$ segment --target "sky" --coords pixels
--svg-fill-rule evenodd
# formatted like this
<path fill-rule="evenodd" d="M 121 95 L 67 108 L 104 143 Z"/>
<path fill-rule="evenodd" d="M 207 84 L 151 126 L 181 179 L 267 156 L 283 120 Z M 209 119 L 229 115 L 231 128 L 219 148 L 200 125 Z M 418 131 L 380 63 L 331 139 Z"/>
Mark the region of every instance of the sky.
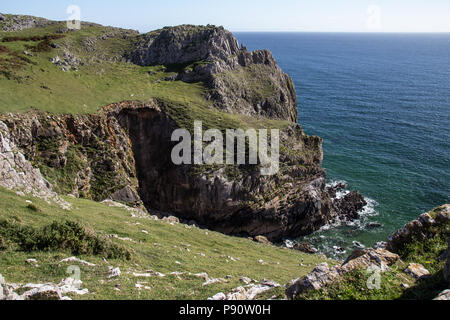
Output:
<path fill-rule="evenodd" d="M 142 32 L 146 32 L 166 26 L 185 24 L 203 25 L 208 24 L 221 25 L 233 32 L 242 31 L 293 31 L 316 32 L 450 32 L 450 0 L 252 0 L 124 0 L 41 0 L 37 1 L 27 0 L 0 0 L 0 12 L 4 13 L 25 14 L 43 17 L 54 20 L 65 20 L 76 17 L 67 13 L 68 6 L 77 5 L 80 10 L 81 20 L 119 27 L 135 29 Z"/>

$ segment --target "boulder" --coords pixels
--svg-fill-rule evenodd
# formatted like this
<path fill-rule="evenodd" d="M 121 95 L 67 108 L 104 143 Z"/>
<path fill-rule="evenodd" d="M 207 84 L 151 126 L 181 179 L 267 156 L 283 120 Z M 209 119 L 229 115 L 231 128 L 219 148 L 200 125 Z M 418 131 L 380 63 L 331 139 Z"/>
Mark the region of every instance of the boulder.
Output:
<path fill-rule="evenodd" d="M 0 300 L 5 300 L 7 295 L 7 292 L 4 292 L 8 289 L 6 287 L 6 283 L 2 275 L 0 273 Z"/>
<path fill-rule="evenodd" d="M 311 246 L 309 243 L 305 242 L 294 243 L 293 249 L 299 251 L 310 254 L 314 254 L 318 252 L 318 250 Z"/>
<path fill-rule="evenodd" d="M 23 296 L 25 300 L 62 300 L 62 296 L 59 287 L 53 284 L 43 284 L 26 292 L 21 296 Z"/>
<path fill-rule="evenodd" d="M 404 271 L 404 272 L 413 277 L 416 279 L 422 279 L 426 278 L 430 276 L 430 273 L 423 265 L 415 263 L 410 263 Z"/>
<path fill-rule="evenodd" d="M 450 290 L 446 290 L 442 292 L 433 300 L 442 300 L 449 301 L 450 299 Z"/>

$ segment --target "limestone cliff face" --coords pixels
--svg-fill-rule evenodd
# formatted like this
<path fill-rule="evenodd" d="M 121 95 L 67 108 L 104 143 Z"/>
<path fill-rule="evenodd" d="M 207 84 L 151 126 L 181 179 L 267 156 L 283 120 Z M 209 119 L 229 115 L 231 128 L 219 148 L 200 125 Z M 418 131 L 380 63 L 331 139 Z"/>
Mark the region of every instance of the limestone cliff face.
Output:
<path fill-rule="evenodd" d="M 23 114 L 11 114 L 3 116 L 2 120 L 7 125 L 13 141 L 22 151 L 28 160 L 39 166 L 52 181 L 59 192 L 101 200 L 110 198 L 136 205 L 144 204 L 147 209 L 159 215 L 175 215 L 186 220 L 195 220 L 198 224 L 230 234 L 245 235 L 264 235 L 273 240 L 280 240 L 284 237 L 307 234 L 319 228 L 332 219 L 331 201 L 325 187 L 326 175 L 321 166 L 322 159 L 321 138 L 306 136 L 299 125 L 293 124 L 282 130 L 280 140 L 291 147 L 281 151 L 282 170 L 275 176 L 262 176 L 259 166 L 223 166 L 213 167 L 189 165 L 176 166 L 172 162 L 170 156 L 175 143 L 171 141 L 172 131 L 179 128 L 167 112 L 165 103 L 155 100 L 148 103 L 126 102 L 109 105 L 94 115 L 51 115 L 34 111 Z"/>
<path fill-rule="evenodd" d="M 120 57 L 139 65 L 162 65 L 176 75 L 167 81 L 202 82 L 211 106 L 180 106 L 169 100 L 152 100 L 145 103 L 134 101 L 118 102 L 102 108 L 98 113 L 86 115 L 53 115 L 33 110 L 23 114 L 4 114 L 0 118 L 6 126 L 10 139 L 30 164 L 34 165 L 51 184 L 55 192 L 102 201 L 108 198 L 148 209 L 159 215 L 173 215 L 225 233 L 249 236 L 263 235 L 274 241 L 311 233 L 332 220 L 344 209 L 357 210 L 357 206 L 333 203 L 326 185 L 326 173 L 322 166 L 322 139 L 306 135 L 297 123 L 297 99 L 292 80 L 279 67 L 270 52 L 265 50 L 249 52 L 225 29 L 217 27 L 179 26 L 160 30 L 141 36 L 128 32 L 113 32 L 107 37 L 126 37 L 127 47 L 116 52 Z M 267 129 L 275 122 L 280 129 L 280 171 L 272 176 L 262 176 L 259 165 L 174 165 L 171 160 L 171 152 L 176 143 L 171 141 L 172 132 L 180 126 L 189 127 L 197 116 L 204 116 L 206 121 L 213 117 L 212 125 L 223 124 L 221 131 L 252 120 Z M 96 47 L 93 38 L 83 42 L 83 50 L 90 52 Z M 218 110 L 236 114 L 223 121 L 224 113 Z M 350 219 L 358 214 L 349 214 Z"/>
<path fill-rule="evenodd" d="M 244 46 L 240 48 L 237 41 L 230 32 L 221 27 L 209 26 L 204 27 L 198 26 L 184 25 L 176 27 L 169 27 L 141 36 L 138 40 L 135 48 L 129 55 L 130 61 L 139 65 L 166 65 L 178 71 L 178 75 L 174 79 L 190 82 L 202 81 L 211 89 L 208 96 L 217 108 L 228 112 L 252 115 L 258 115 L 274 119 L 281 119 L 296 122 L 298 114 L 297 107 L 297 98 L 292 80 L 281 70 L 270 52 L 266 50 L 248 52 Z"/>

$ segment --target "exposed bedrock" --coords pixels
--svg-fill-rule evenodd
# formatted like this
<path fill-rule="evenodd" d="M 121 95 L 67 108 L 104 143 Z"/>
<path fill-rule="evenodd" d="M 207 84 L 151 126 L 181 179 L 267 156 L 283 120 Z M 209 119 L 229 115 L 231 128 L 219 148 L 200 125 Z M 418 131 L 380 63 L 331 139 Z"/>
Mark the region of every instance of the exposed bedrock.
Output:
<path fill-rule="evenodd" d="M 270 52 L 266 50 L 259 50 L 249 53 L 244 46 L 240 48 L 236 39 L 231 33 L 222 27 L 182 25 L 175 27 L 169 27 L 140 36 L 134 48 L 129 55 L 129 61 L 139 65 L 164 65 L 178 73 L 174 79 L 190 82 L 202 81 L 210 89 L 208 97 L 216 108 L 229 112 L 261 116 L 274 119 L 281 119 L 296 122 L 298 114 L 296 92 L 291 78 L 281 70 Z"/>
<path fill-rule="evenodd" d="M 171 158 L 171 151 L 176 142 L 171 142 L 172 131 L 179 128 L 166 112 L 164 103 L 155 100 L 149 103 L 127 102 L 109 105 L 96 115 L 53 115 L 32 111 L 22 114 L 7 115 L 2 118 L 11 133 L 11 139 L 23 152 L 26 158 L 40 167 L 44 175 L 49 178 L 57 191 L 61 193 L 90 198 L 100 201 L 110 198 L 135 205 L 145 204 L 146 208 L 162 215 L 173 215 L 186 220 L 195 220 L 198 224 L 224 233 L 247 236 L 264 235 L 273 242 L 283 238 L 309 234 L 335 218 L 337 214 L 333 209 L 332 202 L 326 188 L 326 174 L 322 166 L 322 139 L 305 135 L 299 125 L 293 124 L 280 131 L 280 143 L 290 148 L 281 148 L 280 155 L 281 168 L 278 174 L 271 176 L 261 175 L 259 166 L 237 166 L 173 165 Z"/>

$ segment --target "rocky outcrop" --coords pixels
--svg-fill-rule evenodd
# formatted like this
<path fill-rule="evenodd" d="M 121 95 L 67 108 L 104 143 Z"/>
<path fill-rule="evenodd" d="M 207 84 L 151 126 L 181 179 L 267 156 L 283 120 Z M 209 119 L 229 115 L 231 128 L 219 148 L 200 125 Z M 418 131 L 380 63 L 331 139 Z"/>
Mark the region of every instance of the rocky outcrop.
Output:
<path fill-rule="evenodd" d="M 69 210 L 71 205 L 58 196 L 52 189 L 51 185 L 42 175 L 39 169 L 33 167 L 31 163 L 27 160 L 21 150 L 16 145 L 8 127 L 4 122 L 0 121 L 0 186 L 8 189 L 17 191 L 20 194 L 30 194 L 35 197 L 41 198 L 49 202 L 55 202 L 65 209 Z"/>
<path fill-rule="evenodd" d="M 56 191 L 60 193 L 89 198 L 100 201 L 112 196 L 115 200 L 140 204 L 137 195 L 137 182 L 133 182 L 136 176 L 132 149 L 128 138 L 115 118 L 103 114 L 74 116 L 70 115 L 53 115 L 36 111 L 31 111 L 24 114 L 6 114 L 1 117 L 10 133 L 10 139 L 21 151 L 27 160 L 35 163 L 47 173 L 48 177 L 53 179 L 52 183 Z M 43 187 L 30 185 L 30 189 L 42 191 Z"/>
<path fill-rule="evenodd" d="M 274 176 L 262 176 L 259 166 L 237 166 L 231 170 L 226 166 L 215 167 L 172 164 L 171 152 L 175 143 L 171 141 L 172 132 L 179 127 L 166 111 L 167 105 L 155 99 L 148 103 L 124 102 L 107 106 L 96 115 L 54 115 L 33 111 L 22 114 L 9 114 L 2 116 L 13 141 L 29 161 L 36 163 L 50 177 L 58 192 L 102 201 L 108 198 L 138 206 L 142 204 L 160 216 L 176 216 L 184 221 L 194 220 L 200 225 L 229 234 L 248 236 L 263 236 L 276 241 L 288 236 L 292 237 L 309 234 L 335 218 L 325 186 L 327 176 L 321 167 L 322 159 L 321 138 L 306 136 L 299 125 L 293 124 L 282 130 L 280 134 L 281 143 L 290 146 L 279 154 L 284 169 Z"/>
<path fill-rule="evenodd" d="M 404 248 L 406 244 L 416 241 L 421 241 L 432 238 L 436 233 L 437 231 L 441 230 L 450 224 L 450 205 L 446 204 L 431 211 L 420 215 L 418 219 L 414 220 L 403 227 L 390 236 L 387 242 L 387 249 L 393 252 L 399 252 Z"/>
<path fill-rule="evenodd" d="M 299 243 L 295 243 L 293 247 L 294 250 L 300 251 L 305 253 L 314 254 L 318 252 L 318 250 L 313 247 L 313 246 L 306 242 L 297 242 Z"/>
<path fill-rule="evenodd" d="M 72 299 L 64 295 L 69 293 L 73 294 L 82 295 L 89 293 L 88 289 L 80 289 L 82 282 L 81 280 L 76 280 L 72 278 L 63 279 L 59 284 L 50 283 L 40 284 L 34 284 L 30 283 L 23 285 L 7 283 L 0 273 L 0 300 L 70 300 Z M 25 291 L 22 295 L 14 292 L 20 289 Z"/>
<path fill-rule="evenodd" d="M 346 274 L 352 271 L 360 268 L 378 270 L 382 272 L 389 270 L 389 266 L 399 260 L 399 256 L 383 249 L 367 249 L 359 256 L 353 259 L 347 261 L 341 265 L 330 268 L 327 263 L 319 264 L 311 273 L 304 277 L 299 279 L 293 280 L 291 284 L 286 290 L 286 294 L 290 299 L 294 299 L 299 295 L 307 292 L 311 290 L 318 290 L 331 283 L 337 280 Z"/>
<path fill-rule="evenodd" d="M 260 284 L 250 284 L 246 286 L 242 287 L 238 287 L 230 291 L 229 293 L 225 294 L 221 292 L 217 294 L 212 297 L 208 298 L 208 300 L 254 300 L 258 295 L 275 288 L 280 287 L 280 285 L 272 281 L 267 280 L 263 280 Z"/>
<path fill-rule="evenodd" d="M 450 290 L 445 290 L 439 294 L 434 300 L 449 301 L 450 299 Z"/>
<path fill-rule="evenodd" d="M 248 52 L 245 47 L 239 48 L 238 42 L 233 35 L 222 27 L 185 25 L 176 27 L 169 27 L 140 36 L 134 49 L 129 55 L 130 61 L 139 65 L 165 65 L 179 74 L 172 79 L 190 82 L 203 81 L 209 88 L 208 98 L 213 101 L 215 107 L 228 112 L 262 116 L 274 119 L 282 119 L 296 122 L 298 114 L 297 107 L 297 98 L 292 80 L 278 66 L 271 53 L 266 50 Z"/>

